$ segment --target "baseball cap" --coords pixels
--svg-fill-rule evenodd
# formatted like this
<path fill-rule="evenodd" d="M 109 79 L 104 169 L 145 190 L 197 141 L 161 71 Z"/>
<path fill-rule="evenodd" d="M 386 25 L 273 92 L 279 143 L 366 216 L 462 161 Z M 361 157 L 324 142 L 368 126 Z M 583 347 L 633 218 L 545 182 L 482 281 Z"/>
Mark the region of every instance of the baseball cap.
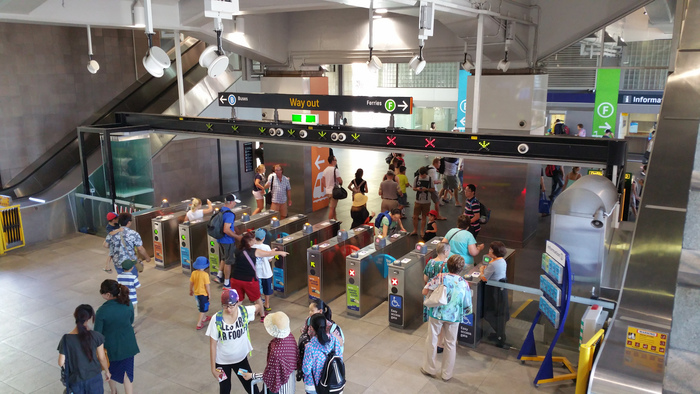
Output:
<path fill-rule="evenodd" d="M 122 269 L 125 271 L 129 271 L 134 267 L 135 263 L 133 260 L 124 260 L 121 265 L 122 265 Z"/>
<path fill-rule="evenodd" d="M 267 231 L 266 230 L 262 228 L 259 228 L 255 230 L 255 238 L 259 240 L 263 240 L 265 239 L 267 235 Z"/>
<path fill-rule="evenodd" d="M 237 291 L 233 289 L 225 289 L 222 291 L 221 300 L 222 304 L 226 305 L 227 304 L 234 304 L 238 303 L 239 299 L 239 297 Z"/>
<path fill-rule="evenodd" d="M 242 202 L 238 199 L 237 198 L 235 194 L 230 194 L 226 196 L 225 201 L 229 202 L 233 201 L 237 203 L 241 203 Z"/>
<path fill-rule="evenodd" d="M 437 217 L 439 216 L 436 210 L 431 210 L 427 213 L 430 215 L 435 216 L 433 217 Z"/>
<path fill-rule="evenodd" d="M 107 219 L 107 221 L 111 221 L 119 217 L 118 216 L 115 212 L 109 212 L 106 217 Z"/>

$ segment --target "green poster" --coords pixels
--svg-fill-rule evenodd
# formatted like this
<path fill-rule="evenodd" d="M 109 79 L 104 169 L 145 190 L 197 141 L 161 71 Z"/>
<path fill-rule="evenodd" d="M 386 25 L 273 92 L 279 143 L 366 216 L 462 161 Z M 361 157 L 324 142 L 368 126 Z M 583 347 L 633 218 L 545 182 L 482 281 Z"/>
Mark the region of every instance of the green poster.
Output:
<path fill-rule="evenodd" d="M 591 135 L 597 137 L 602 137 L 606 129 L 610 129 L 615 135 L 615 129 L 617 117 L 617 107 L 620 79 L 620 69 L 597 69 L 595 103 L 593 121 Z"/>
<path fill-rule="evenodd" d="M 359 295 L 359 286 L 351 284 L 347 284 L 347 293 L 346 291 L 347 299 L 347 308 L 352 310 L 359 311 L 360 304 Z"/>

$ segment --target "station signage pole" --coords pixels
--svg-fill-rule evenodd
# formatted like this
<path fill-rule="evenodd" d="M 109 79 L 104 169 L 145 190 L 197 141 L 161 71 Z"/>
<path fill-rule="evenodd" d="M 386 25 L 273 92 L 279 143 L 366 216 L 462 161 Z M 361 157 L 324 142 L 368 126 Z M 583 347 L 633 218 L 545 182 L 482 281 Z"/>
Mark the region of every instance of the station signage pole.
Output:
<path fill-rule="evenodd" d="M 593 137 L 602 137 L 607 129 L 611 130 L 615 136 L 617 117 L 617 106 L 619 93 L 620 75 L 620 69 L 597 69 L 595 100 L 594 113 L 591 133 Z"/>

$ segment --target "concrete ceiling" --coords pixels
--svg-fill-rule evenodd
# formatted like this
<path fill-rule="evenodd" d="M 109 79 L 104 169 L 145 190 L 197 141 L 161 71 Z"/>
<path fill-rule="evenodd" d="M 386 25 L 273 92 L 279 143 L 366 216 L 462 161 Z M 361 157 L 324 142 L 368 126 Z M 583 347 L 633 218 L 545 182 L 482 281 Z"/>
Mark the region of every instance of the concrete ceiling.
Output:
<path fill-rule="evenodd" d="M 426 41 L 426 57 L 433 61 L 459 61 L 463 58 L 464 42 L 468 43 L 468 53 L 474 54 L 476 39 L 476 14 L 484 14 L 485 31 L 484 66 L 493 68 L 503 55 L 506 19 L 515 22 L 515 43 L 510 47 L 509 58 L 514 64 L 511 68 L 528 67 L 544 57 L 578 41 L 601 27 L 616 21 L 647 4 L 651 0 L 586 0 L 501 0 L 497 1 L 433 0 L 436 10 L 435 35 Z M 341 64 L 355 62 L 368 56 L 369 0 L 239 0 L 240 10 L 238 18 L 245 22 L 236 34 L 233 21 L 224 21 L 224 48 L 262 62 L 293 65 L 299 62 L 300 56 Z M 133 0 L 0 0 L 0 21 L 31 23 L 141 29 L 133 26 L 131 13 Z M 381 38 L 375 33 L 375 48 L 385 62 L 404 61 L 418 49 L 418 2 L 414 0 L 374 0 L 374 9 L 386 8 L 385 22 L 376 22 L 388 29 Z M 213 20 L 204 16 L 204 0 L 152 0 L 154 29 L 177 30 L 214 44 Z M 676 0 L 658 0 L 652 4 L 656 23 L 661 24 L 669 3 Z"/>

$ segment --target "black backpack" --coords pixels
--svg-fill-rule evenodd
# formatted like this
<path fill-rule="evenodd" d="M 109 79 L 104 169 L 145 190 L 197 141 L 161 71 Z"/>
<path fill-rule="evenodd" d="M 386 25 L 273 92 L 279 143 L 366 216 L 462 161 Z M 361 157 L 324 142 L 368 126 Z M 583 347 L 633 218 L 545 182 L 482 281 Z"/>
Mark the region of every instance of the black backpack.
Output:
<path fill-rule="evenodd" d="M 224 237 L 225 235 L 223 227 L 224 225 L 224 217 L 223 219 L 224 212 L 223 210 L 219 210 L 210 218 L 207 227 L 207 232 L 209 236 L 218 240 Z M 234 221 L 235 219 L 235 213 L 234 215 Z"/>
<path fill-rule="evenodd" d="M 339 394 L 343 392 L 346 383 L 345 374 L 345 367 L 342 357 L 335 355 L 335 348 L 328 353 L 321 373 L 319 382 L 315 384 L 316 392 L 319 394 Z"/>
<path fill-rule="evenodd" d="M 485 205 L 480 201 L 479 200 L 480 206 L 480 214 L 479 223 L 481 224 L 485 224 L 489 222 L 490 218 L 491 210 L 485 207 Z"/>

